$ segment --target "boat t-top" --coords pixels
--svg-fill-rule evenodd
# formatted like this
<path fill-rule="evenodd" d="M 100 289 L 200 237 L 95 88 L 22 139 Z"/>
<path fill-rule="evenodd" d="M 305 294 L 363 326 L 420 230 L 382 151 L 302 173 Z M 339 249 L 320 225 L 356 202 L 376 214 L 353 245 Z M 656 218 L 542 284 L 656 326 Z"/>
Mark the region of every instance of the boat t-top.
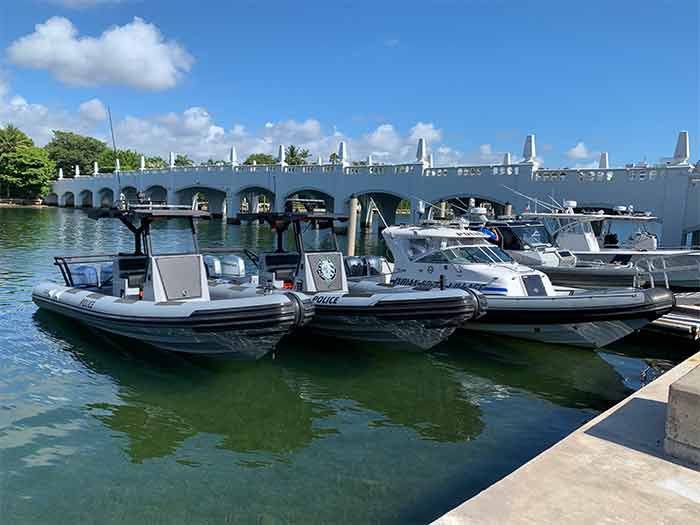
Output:
<path fill-rule="evenodd" d="M 658 237 L 648 228 L 652 224 L 658 222 L 658 218 L 648 213 L 635 211 L 631 206 L 618 206 L 610 213 L 606 213 L 601 210 L 592 212 L 576 212 L 577 201 L 564 201 L 563 206 L 559 208 L 553 208 L 546 212 L 526 212 L 521 215 L 525 218 L 545 221 L 555 242 L 563 249 L 569 250 L 581 261 L 588 261 L 621 264 L 632 264 L 649 275 L 654 283 L 680 291 L 700 290 L 700 250 L 683 248 L 679 249 L 664 249 L 658 247 Z M 614 228 L 615 224 L 625 224 L 632 232 L 621 242 Z"/>
<path fill-rule="evenodd" d="M 392 342 L 424 349 L 433 347 L 451 335 L 458 327 L 483 314 L 486 308 L 486 302 L 482 294 L 474 291 L 455 289 L 440 289 L 439 282 L 432 286 L 403 286 L 387 282 L 379 282 L 371 278 L 389 270 L 379 257 L 344 257 L 338 247 L 333 222 L 348 220 L 344 216 L 315 211 L 301 212 L 289 211 L 277 213 L 240 214 L 239 219 L 249 222 L 257 221 L 269 224 L 276 236 L 276 244 L 273 250 L 258 254 L 254 261 L 258 268 L 259 281 L 277 289 L 289 289 L 311 296 L 315 307 L 314 319 L 307 326 L 312 333 L 341 339 L 388 343 Z"/>
<path fill-rule="evenodd" d="M 227 260 L 225 256 L 205 258 L 199 251 L 194 220 L 209 217 L 207 212 L 179 207 L 151 205 L 125 205 L 119 208 L 93 210 L 87 215 L 94 219 L 118 219 L 134 236 L 134 252 L 103 255 L 55 257 L 55 262 L 62 274 L 65 283 L 43 282 L 35 286 L 32 292 L 33 301 L 40 307 L 73 319 L 98 330 L 148 344 L 163 350 L 193 354 L 223 354 L 237 358 L 256 359 L 271 351 L 283 336 L 309 319 L 313 309 L 311 301 L 301 293 L 288 290 L 283 293 L 260 287 L 237 287 L 223 299 L 210 292 L 209 266 L 223 270 L 233 267 L 238 278 L 244 265 L 237 260 Z M 153 222 L 182 219 L 189 223 L 193 246 L 190 252 L 170 254 L 154 254 L 151 238 Z"/>
<path fill-rule="evenodd" d="M 488 311 L 482 318 L 463 324 L 465 329 L 546 342 L 588 347 L 602 347 L 627 335 L 670 311 L 674 304 L 673 293 L 664 289 L 629 289 L 583 290 L 553 286 L 546 274 L 517 263 L 508 253 L 490 242 L 491 236 L 463 225 L 422 224 L 417 226 L 392 226 L 383 230 L 383 237 L 394 258 L 391 281 L 396 284 L 414 286 L 434 286 L 443 281 L 447 287 L 478 290 L 488 297 Z"/>

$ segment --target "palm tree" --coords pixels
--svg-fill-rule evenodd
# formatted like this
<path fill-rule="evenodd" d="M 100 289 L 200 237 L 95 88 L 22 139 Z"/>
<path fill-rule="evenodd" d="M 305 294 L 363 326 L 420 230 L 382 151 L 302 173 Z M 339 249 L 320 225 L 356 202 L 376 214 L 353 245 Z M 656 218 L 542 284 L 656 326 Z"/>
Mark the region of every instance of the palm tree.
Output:
<path fill-rule="evenodd" d="M 329 162 L 332 164 L 338 164 L 340 161 L 339 155 L 335 152 L 334 152 L 330 154 L 329 158 Z"/>
<path fill-rule="evenodd" d="M 34 145 L 33 141 L 24 133 L 18 128 L 12 124 L 8 123 L 4 128 L 0 128 L 0 154 L 13 152 L 19 147 L 30 147 Z"/>
<path fill-rule="evenodd" d="M 293 145 L 287 147 L 285 154 L 285 160 L 287 164 L 292 165 L 296 165 L 307 164 L 310 153 L 308 149 L 303 149 Z"/>

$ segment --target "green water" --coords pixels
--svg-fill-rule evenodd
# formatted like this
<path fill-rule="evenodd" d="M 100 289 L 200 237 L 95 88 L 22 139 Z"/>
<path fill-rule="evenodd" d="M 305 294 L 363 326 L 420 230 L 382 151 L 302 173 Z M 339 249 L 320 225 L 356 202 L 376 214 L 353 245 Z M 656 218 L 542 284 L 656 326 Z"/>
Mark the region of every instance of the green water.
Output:
<path fill-rule="evenodd" d="M 656 351 L 636 340 L 599 352 L 459 334 L 429 353 L 309 339 L 286 340 L 273 356 L 251 363 L 177 357 L 95 333 L 65 319 L 37 310 L 29 298 L 33 283 L 57 275 L 51 256 L 129 250 L 131 238 L 113 221 L 92 222 L 78 209 L 0 209 L 0 523 L 404 523 L 426 523 L 493 483 L 639 387 L 640 374 Z M 228 226 L 217 220 L 200 223 L 201 244 L 258 247 L 271 243 L 270 232 L 261 226 Z M 177 248 L 184 235 L 171 223 L 154 234 L 164 244 Z M 365 250 L 381 250 L 375 237 L 361 242 Z"/>

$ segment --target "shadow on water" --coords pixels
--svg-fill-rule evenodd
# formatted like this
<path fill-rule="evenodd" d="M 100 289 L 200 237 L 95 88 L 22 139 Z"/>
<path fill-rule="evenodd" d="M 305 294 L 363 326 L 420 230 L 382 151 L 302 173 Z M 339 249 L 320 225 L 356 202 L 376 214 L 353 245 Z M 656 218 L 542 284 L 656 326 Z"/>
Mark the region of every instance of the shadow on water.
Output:
<path fill-rule="evenodd" d="M 38 310 L 33 317 L 40 330 L 68 343 L 68 351 L 87 368 L 98 374 L 110 376 L 118 384 L 120 404 L 95 403 L 88 406 L 93 415 L 113 430 L 125 433 L 129 438 L 127 452 L 132 461 L 139 463 L 145 460 L 173 454 L 187 439 L 201 433 L 213 434 L 221 438 L 218 448 L 239 452 L 262 452 L 275 455 L 290 453 L 308 446 L 314 438 L 322 436 L 329 431 L 314 428 L 312 419 L 325 416 L 322 406 L 302 398 L 286 378 L 283 369 L 270 360 L 246 363 L 199 358 L 192 359 L 162 352 L 149 347 L 134 349 L 133 342 L 109 338 L 85 329 L 78 330 L 69 320 Z"/>
<path fill-rule="evenodd" d="M 322 344 L 309 338 L 293 338 L 279 352 L 278 360 L 293 373 L 294 377 L 313 387 L 313 397 L 319 399 L 348 399 L 368 410 L 380 413 L 388 421 L 374 420 L 373 425 L 398 425 L 412 429 L 422 438 L 439 442 L 455 442 L 466 441 L 479 435 L 484 428 L 480 410 L 465 392 L 454 369 L 424 352 L 409 350 L 388 349 L 382 345 L 356 344 L 322 339 Z"/>
<path fill-rule="evenodd" d="M 477 335 L 458 333 L 436 349 L 441 359 L 455 367 L 469 370 L 474 375 L 488 379 L 493 383 L 520 389 L 561 406 L 571 408 L 587 408 L 599 411 L 605 410 L 632 392 L 625 384 L 622 376 L 594 350 L 524 341 L 481 334 Z"/>
<path fill-rule="evenodd" d="M 120 404 L 96 403 L 89 405 L 95 416 L 112 430 L 125 433 L 129 438 L 128 454 L 134 463 L 172 454 L 189 438 L 201 433 L 214 434 L 222 438 L 219 448 L 240 452 L 261 452 L 275 455 L 286 454 L 305 448 L 314 440 L 338 432 L 335 428 L 316 424 L 335 413 L 344 402 L 356 406 L 342 409 L 371 411 L 377 414 L 368 424 L 373 427 L 396 425 L 412 429 L 420 438 L 440 442 L 461 442 L 477 436 L 483 429 L 479 410 L 465 394 L 452 368 L 428 354 L 417 352 L 388 352 L 377 346 L 344 344 L 339 347 L 314 349 L 310 342 L 296 338 L 282 344 L 276 353 L 276 358 L 268 357 L 256 362 L 242 362 L 200 357 L 181 357 L 150 348 L 134 349 L 132 342 L 100 335 L 53 314 L 39 310 L 34 315 L 34 321 L 41 331 L 68 344 L 68 351 L 86 367 L 96 373 L 110 377 L 118 384 Z"/>

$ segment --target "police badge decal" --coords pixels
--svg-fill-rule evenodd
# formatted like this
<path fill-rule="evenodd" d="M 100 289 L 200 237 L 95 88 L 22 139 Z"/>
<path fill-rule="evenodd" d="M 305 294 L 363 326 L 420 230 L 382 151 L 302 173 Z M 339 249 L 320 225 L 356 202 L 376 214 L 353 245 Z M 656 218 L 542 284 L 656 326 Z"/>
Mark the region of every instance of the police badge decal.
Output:
<path fill-rule="evenodd" d="M 336 268 L 334 264 L 330 259 L 325 258 L 318 261 L 316 270 L 319 277 L 325 281 L 331 281 L 335 278 L 336 274 Z"/>

